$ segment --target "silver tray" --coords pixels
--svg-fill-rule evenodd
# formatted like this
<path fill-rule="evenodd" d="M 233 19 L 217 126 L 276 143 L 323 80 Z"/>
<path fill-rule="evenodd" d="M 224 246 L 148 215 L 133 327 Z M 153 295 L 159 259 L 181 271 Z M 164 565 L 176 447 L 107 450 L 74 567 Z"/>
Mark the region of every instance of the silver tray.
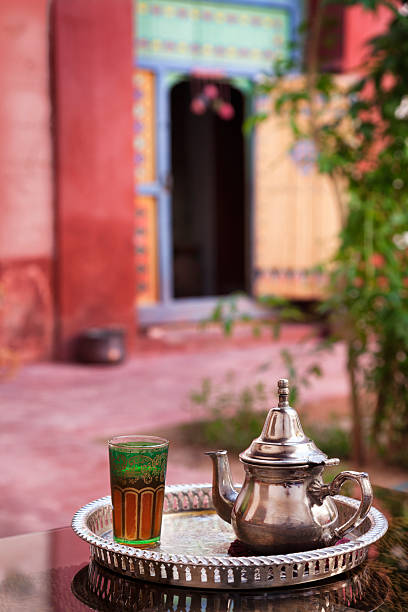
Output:
<path fill-rule="evenodd" d="M 347 535 L 349 541 L 329 547 L 305 552 L 283 555 L 236 557 L 228 556 L 227 551 L 235 536 L 231 526 L 218 517 L 213 508 L 210 484 L 198 485 L 176 485 L 166 488 L 161 539 L 160 545 L 153 549 L 142 549 L 124 546 L 115 542 L 112 537 L 112 517 L 111 500 L 108 496 L 92 502 L 80 509 L 73 517 L 72 526 L 77 535 L 90 544 L 91 558 L 104 566 L 122 574 L 147 581 L 185 587 L 207 589 L 258 589 L 282 587 L 319 580 L 345 572 L 359 565 L 366 559 L 369 546 L 383 536 L 388 527 L 387 519 L 373 507 L 363 523 Z M 335 499 L 341 523 L 354 513 L 360 501 L 337 495 Z"/>
<path fill-rule="evenodd" d="M 138 581 L 113 572 L 92 561 L 88 566 L 83 567 L 74 577 L 71 584 L 71 589 L 76 598 L 90 608 L 103 612 L 203 612 L 230 612 L 234 611 L 285 612 L 305 611 L 310 612 L 341 612 L 368 611 L 372 612 L 382 606 L 390 590 L 390 578 L 377 572 L 365 564 L 343 576 L 337 576 L 318 582 L 293 588 L 258 590 L 219 590 L 189 589 Z"/>

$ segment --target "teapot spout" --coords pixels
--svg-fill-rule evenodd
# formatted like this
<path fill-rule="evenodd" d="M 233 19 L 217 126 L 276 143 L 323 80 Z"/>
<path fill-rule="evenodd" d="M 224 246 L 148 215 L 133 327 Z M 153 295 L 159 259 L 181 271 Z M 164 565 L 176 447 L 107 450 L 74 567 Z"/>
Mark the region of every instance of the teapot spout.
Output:
<path fill-rule="evenodd" d="M 211 451 L 204 453 L 210 457 L 213 463 L 213 482 L 212 495 L 213 503 L 218 515 L 224 520 L 229 523 L 231 522 L 231 512 L 238 494 L 232 483 L 232 477 L 227 452 L 225 449 L 218 451 Z"/>

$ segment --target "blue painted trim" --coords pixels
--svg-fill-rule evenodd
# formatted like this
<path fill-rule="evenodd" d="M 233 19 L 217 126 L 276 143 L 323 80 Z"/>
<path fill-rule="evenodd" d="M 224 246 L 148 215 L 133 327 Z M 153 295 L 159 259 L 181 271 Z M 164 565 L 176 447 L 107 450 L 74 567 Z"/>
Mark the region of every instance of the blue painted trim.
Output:
<path fill-rule="evenodd" d="M 278 8 L 291 4 L 290 0 L 272 0 L 208 0 L 212 3 L 228 4 L 237 5 L 246 5 L 263 7 Z M 191 0 L 191 1 L 201 5 L 205 4 L 206 0 Z M 297 0 L 292 0 L 294 5 Z"/>
<path fill-rule="evenodd" d="M 147 183 L 137 184 L 135 187 L 136 194 L 141 194 L 139 195 L 148 196 L 159 197 L 160 191 L 160 185 L 156 182 L 152 183 Z"/>
<path fill-rule="evenodd" d="M 304 8 L 302 2 L 298 2 L 290 9 L 291 17 L 290 22 L 291 26 L 290 33 L 291 41 L 295 41 L 299 39 L 299 30 L 301 25 L 304 20 Z M 292 50 L 292 58 L 295 62 L 297 67 L 300 69 L 303 52 L 303 48 L 298 47 Z"/>
<path fill-rule="evenodd" d="M 158 200 L 158 235 L 160 296 L 162 304 L 168 303 L 173 297 L 172 241 L 171 202 L 170 195 L 165 186 L 169 175 L 171 166 L 170 153 L 170 144 L 169 90 L 166 83 L 165 72 L 158 69 L 156 77 L 156 141 L 157 173 L 160 190 Z"/>
<path fill-rule="evenodd" d="M 198 320 L 210 315 L 219 298 L 215 297 L 207 298 L 192 298 L 188 300 L 174 299 L 173 271 L 172 216 L 172 202 L 170 193 L 165 189 L 166 179 L 171 170 L 170 99 L 170 93 L 173 85 L 168 79 L 168 71 L 162 69 L 156 72 L 156 85 L 157 165 L 159 182 L 149 184 L 139 187 L 139 191 L 151 195 L 158 195 L 158 237 L 160 292 L 160 303 L 150 307 L 143 307 L 145 324 L 177 320 L 185 320 L 187 313 L 193 310 L 191 304 L 197 304 L 198 319 L 192 313 L 189 320 Z M 247 280 L 249 292 L 253 292 L 253 220 L 255 205 L 255 197 L 253 179 L 254 175 L 253 134 L 245 139 L 246 175 L 246 204 L 249 208 L 248 215 L 248 226 L 245 238 L 245 248 L 248 254 L 246 263 L 247 269 Z M 243 93 L 248 114 L 253 112 L 253 98 L 249 93 Z M 212 308 L 207 307 L 210 299 Z M 203 305 L 206 314 L 204 316 Z"/>
<path fill-rule="evenodd" d="M 216 4 L 227 4 L 245 6 L 257 6 L 263 8 L 284 8 L 292 5 L 294 6 L 299 4 L 299 0 L 191 0 L 191 2 L 199 4 L 202 9 L 206 2 L 207 1 Z"/>
<path fill-rule="evenodd" d="M 135 59 L 134 67 L 137 68 L 149 70 L 157 70 L 158 66 L 163 69 L 165 69 L 169 72 L 177 72 L 186 73 L 187 76 L 191 76 L 191 70 L 195 68 L 201 68 L 207 71 L 213 71 L 225 77 L 233 76 L 237 76 L 249 78 L 253 78 L 257 74 L 261 72 L 265 72 L 265 66 L 260 66 L 257 68 L 247 68 L 228 65 L 224 65 L 205 63 L 200 64 L 199 62 L 191 60 L 191 63 L 184 61 L 176 61 L 172 59 L 167 60 L 162 58 L 158 59 L 148 58 L 139 59 Z"/>

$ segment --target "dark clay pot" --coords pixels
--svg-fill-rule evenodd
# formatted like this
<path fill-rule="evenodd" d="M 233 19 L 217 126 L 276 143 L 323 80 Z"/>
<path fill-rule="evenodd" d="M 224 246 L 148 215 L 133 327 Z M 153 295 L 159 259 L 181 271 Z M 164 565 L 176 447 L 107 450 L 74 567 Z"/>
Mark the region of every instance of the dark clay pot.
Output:
<path fill-rule="evenodd" d="M 76 359 L 82 363 L 115 365 L 123 362 L 126 354 L 125 343 L 125 334 L 123 329 L 117 328 L 91 328 L 79 334 L 76 344 Z"/>

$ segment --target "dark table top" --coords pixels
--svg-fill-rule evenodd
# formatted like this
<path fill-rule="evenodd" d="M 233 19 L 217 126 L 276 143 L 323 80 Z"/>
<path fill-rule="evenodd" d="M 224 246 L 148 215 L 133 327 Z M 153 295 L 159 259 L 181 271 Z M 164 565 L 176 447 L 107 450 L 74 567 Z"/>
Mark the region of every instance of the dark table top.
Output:
<path fill-rule="evenodd" d="M 88 567 L 89 547 L 74 534 L 70 527 L 43 532 L 0 539 L 0 612 L 65 612 L 90 610 L 129 610 L 140 612 L 230 612 L 246 611 L 261 612 L 278 611 L 337 612 L 348 610 L 372 610 L 408 612 L 408 494 L 375 487 L 375 506 L 387 515 L 390 527 L 386 535 L 370 549 L 368 562 L 353 571 L 328 580 L 283 590 L 249 591 L 200 591 L 161 586 L 120 577 L 96 565 Z M 99 586 L 97 596 L 89 588 L 89 572 Z M 114 594 L 116 603 L 112 604 L 106 594 Z"/>

